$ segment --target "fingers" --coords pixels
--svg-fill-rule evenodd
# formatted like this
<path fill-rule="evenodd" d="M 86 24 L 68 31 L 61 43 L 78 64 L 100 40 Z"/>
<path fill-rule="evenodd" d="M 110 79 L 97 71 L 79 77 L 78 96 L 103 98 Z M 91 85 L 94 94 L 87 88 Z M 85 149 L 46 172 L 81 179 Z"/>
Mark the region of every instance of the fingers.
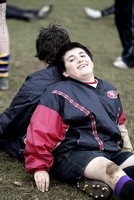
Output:
<path fill-rule="evenodd" d="M 48 191 L 49 189 L 49 182 L 50 182 L 49 178 L 49 174 L 45 171 L 37 171 L 39 172 L 35 172 L 34 177 L 36 184 L 37 188 L 42 192 Z"/>

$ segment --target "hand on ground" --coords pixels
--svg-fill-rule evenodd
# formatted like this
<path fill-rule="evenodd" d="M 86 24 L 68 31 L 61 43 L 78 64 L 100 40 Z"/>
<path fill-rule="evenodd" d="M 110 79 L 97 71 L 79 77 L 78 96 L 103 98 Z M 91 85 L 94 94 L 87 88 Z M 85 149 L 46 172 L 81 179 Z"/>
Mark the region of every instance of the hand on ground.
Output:
<path fill-rule="evenodd" d="M 34 179 L 36 183 L 37 188 L 42 192 L 48 191 L 49 187 L 49 185 L 50 181 L 48 172 L 44 171 L 38 171 L 34 173 Z"/>

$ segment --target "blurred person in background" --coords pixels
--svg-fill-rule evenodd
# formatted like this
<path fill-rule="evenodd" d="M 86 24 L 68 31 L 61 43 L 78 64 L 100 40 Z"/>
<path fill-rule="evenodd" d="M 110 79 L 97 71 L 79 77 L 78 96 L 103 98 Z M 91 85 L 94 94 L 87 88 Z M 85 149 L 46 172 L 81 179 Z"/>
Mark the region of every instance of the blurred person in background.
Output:
<path fill-rule="evenodd" d="M 114 5 L 112 6 L 111 6 L 105 9 L 101 10 L 96 10 L 89 7 L 85 7 L 84 9 L 87 16 L 94 20 L 98 19 L 102 17 L 107 16 L 111 14 L 114 14 L 115 13 L 115 9 Z"/>
<path fill-rule="evenodd" d="M 7 4 L 7 8 L 6 17 L 8 19 L 14 19 L 25 20 L 31 22 L 35 21 L 37 19 L 43 19 L 47 17 L 48 13 L 50 13 L 52 11 L 53 5 L 54 4 L 49 4 L 45 6 L 40 9 L 23 9 L 13 5 Z"/>
<path fill-rule="evenodd" d="M 6 0 L 0 0 L 0 90 L 5 90 L 9 89 L 9 78 L 8 80 L 9 75 L 8 70 L 8 66 L 10 57 L 9 40 L 9 36 L 8 29 L 6 21 Z"/>
<path fill-rule="evenodd" d="M 134 68 L 134 0 L 115 0 L 114 6 L 111 7 L 103 11 L 97 10 L 87 7 L 84 8 L 87 16 L 88 16 L 92 19 L 98 19 L 102 17 L 103 16 L 114 13 L 115 15 L 115 22 L 119 36 L 122 46 L 123 50 L 121 56 L 118 56 L 114 62 L 113 63 L 114 66 L 121 69 Z"/>
<path fill-rule="evenodd" d="M 122 55 L 118 57 L 117 58 L 113 64 L 115 67 L 123 69 L 132 68 L 134 68 L 134 0 L 115 0 L 115 21 L 116 25 L 119 35 L 123 50 L 122 53 Z"/>

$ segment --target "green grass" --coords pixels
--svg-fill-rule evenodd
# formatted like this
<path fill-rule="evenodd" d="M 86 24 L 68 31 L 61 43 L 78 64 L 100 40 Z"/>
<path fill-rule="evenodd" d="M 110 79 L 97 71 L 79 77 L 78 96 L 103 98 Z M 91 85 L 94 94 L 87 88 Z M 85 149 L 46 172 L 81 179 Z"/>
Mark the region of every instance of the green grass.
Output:
<path fill-rule="evenodd" d="M 114 24 L 114 17 L 113 15 L 94 21 L 90 20 L 84 13 L 84 6 L 89 6 L 96 9 L 102 9 L 112 4 L 111 0 L 101 0 L 101 4 L 99 0 L 88 1 L 86 0 L 53 0 L 54 6 L 53 12 L 45 19 L 30 23 L 24 21 L 14 20 L 7 20 L 10 36 L 10 48 L 11 58 L 9 68 L 10 66 L 10 90 L 6 91 L 0 91 L 0 109 L 1 113 L 6 107 L 8 107 L 12 99 L 24 81 L 27 75 L 35 71 L 43 68 L 43 64 L 41 63 L 34 57 L 35 53 L 35 40 L 39 32 L 40 27 L 48 26 L 52 22 L 62 25 L 63 28 L 67 29 L 70 34 L 72 41 L 77 41 L 87 46 L 93 54 L 95 66 L 95 75 L 114 84 L 119 91 L 127 118 L 127 126 L 133 146 L 134 144 L 134 135 L 133 137 L 134 128 L 133 124 L 134 118 L 134 105 L 133 101 L 134 97 L 134 92 L 133 69 L 125 70 L 121 70 L 114 68 L 112 64 L 115 58 L 121 54 L 122 49 L 116 28 Z M 5 153 L 1 151 L 0 154 L 0 199 L 5 200 L 79 200 L 84 200 L 91 199 L 85 194 L 79 191 L 74 187 L 70 186 L 67 184 L 61 183 L 55 180 L 51 180 L 51 186 L 49 192 L 45 193 L 40 193 L 35 186 L 32 174 L 28 174 L 25 169 L 24 164 L 13 158 L 11 158 Z M 22 8 L 40 8 L 51 1 L 45 0 L 11 0 L 7 2 L 16 5 Z M 15 181 L 20 182 L 21 186 L 14 184 Z M 115 200 L 115 197 L 111 198 Z"/>

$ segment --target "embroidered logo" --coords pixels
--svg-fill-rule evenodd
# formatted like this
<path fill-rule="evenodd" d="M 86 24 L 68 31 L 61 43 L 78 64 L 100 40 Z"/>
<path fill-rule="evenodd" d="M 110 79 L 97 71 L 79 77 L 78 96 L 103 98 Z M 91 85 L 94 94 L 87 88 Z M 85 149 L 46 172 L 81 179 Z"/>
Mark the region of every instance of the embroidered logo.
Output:
<path fill-rule="evenodd" d="M 117 92 L 115 91 L 111 91 L 113 90 L 107 92 L 107 96 L 110 98 L 115 99 L 117 98 Z"/>

